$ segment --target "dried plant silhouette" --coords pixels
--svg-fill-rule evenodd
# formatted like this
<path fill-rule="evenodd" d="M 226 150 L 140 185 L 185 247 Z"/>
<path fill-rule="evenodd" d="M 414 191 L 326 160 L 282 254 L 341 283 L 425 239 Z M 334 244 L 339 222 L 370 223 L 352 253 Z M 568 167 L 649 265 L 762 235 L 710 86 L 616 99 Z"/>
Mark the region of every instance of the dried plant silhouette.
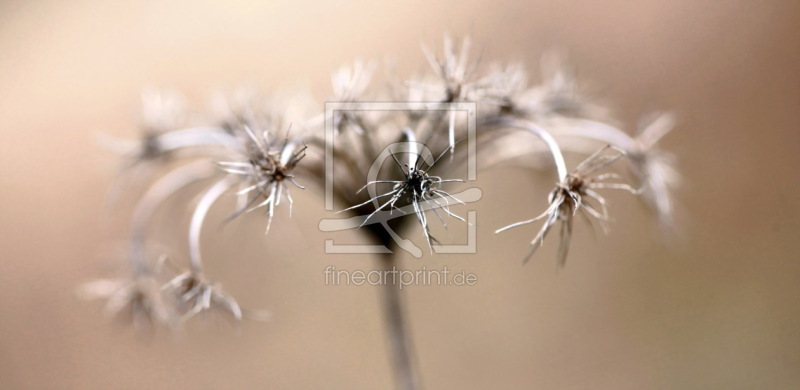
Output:
<path fill-rule="evenodd" d="M 149 90 L 143 94 L 142 134 L 137 142 L 108 141 L 124 152 L 124 161 L 111 192 L 110 201 L 143 188 L 130 218 L 129 247 L 130 277 L 117 280 L 102 280 L 82 286 L 87 296 L 107 298 L 106 310 L 113 315 L 130 315 L 137 327 L 177 326 L 204 312 L 214 311 L 236 322 L 262 314 L 244 309 L 204 271 L 200 235 L 212 207 L 224 196 L 232 194 L 238 200 L 225 222 L 249 212 L 264 212 L 267 235 L 284 221 L 276 220 L 277 213 L 320 211 L 322 203 L 294 205 L 292 191 L 315 191 L 322 197 L 327 184 L 339 213 L 360 221 L 353 225 L 369 242 L 389 249 L 379 257 L 384 270 L 396 267 L 399 244 L 410 241 L 398 234 L 419 225 L 431 255 L 439 241 L 431 234 L 429 223 L 433 217 L 446 227 L 449 220 L 467 223 L 454 209 L 465 204 L 452 190 L 466 179 L 455 174 L 465 167 L 475 150 L 480 151 L 479 169 L 527 157 L 541 169 L 554 171 L 552 188 L 544 212 L 521 205 L 511 210 L 498 204 L 497 212 L 513 219 L 516 214 L 530 212 L 532 219 L 512 223 L 496 232 L 540 222 L 541 228 L 534 235 L 526 261 L 543 245 L 552 229 L 559 230 L 558 265 L 565 265 L 576 216 L 605 230 L 611 214 L 603 190 L 623 190 L 642 197 L 664 227 L 672 226 L 673 205 L 671 192 L 679 182 L 671 155 L 659 149 L 657 143 L 674 125 L 670 115 L 660 115 L 632 136 L 610 123 L 605 110 L 587 100 L 579 92 L 570 72 L 551 56 L 543 59 L 540 84 L 529 84 L 529 76 L 520 64 L 481 66 L 469 55 L 470 41 L 465 38 L 459 46 L 447 38 L 441 53 L 425 48 L 424 56 L 431 68 L 427 75 L 411 79 L 392 78 L 380 86 L 373 78 L 375 65 L 358 62 L 334 73 L 331 102 L 359 102 L 396 101 L 422 103 L 405 110 L 344 110 L 315 115 L 315 105 L 289 99 L 269 99 L 247 88 L 215 99 L 209 115 L 191 115 L 182 97 L 177 92 Z M 382 305 L 391 347 L 390 355 L 397 389 L 419 389 L 420 383 L 400 289 L 389 282 L 382 287 Z M 147 228 L 160 205 L 179 192 L 193 192 L 202 187 L 186 228 L 186 249 L 149 259 Z M 468 119 L 446 105 L 459 102 L 475 103 L 476 115 Z M 583 156 L 583 162 L 569 170 L 566 156 Z M 326 137 L 326 125 L 333 129 L 334 148 Z M 468 135 L 468 120 L 475 124 L 473 138 Z"/>

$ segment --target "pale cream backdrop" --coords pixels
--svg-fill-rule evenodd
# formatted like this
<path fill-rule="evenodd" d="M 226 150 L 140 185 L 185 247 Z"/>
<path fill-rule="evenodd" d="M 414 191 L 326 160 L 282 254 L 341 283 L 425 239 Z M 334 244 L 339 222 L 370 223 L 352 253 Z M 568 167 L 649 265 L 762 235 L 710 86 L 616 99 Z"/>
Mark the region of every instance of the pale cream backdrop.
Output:
<path fill-rule="evenodd" d="M 478 208 L 478 256 L 407 259 L 404 267 L 443 266 L 477 274 L 478 285 L 464 288 L 419 286 L 407 290 L 410 320 L 425 389 L 800 389 L 800 180 L 800 3 L 793 1 L 514 1 L 510 2 L 370 1 L 2 1 L 0 8 L 0 389 L 389 389 L 391 382 L 375 287 L 325 287 L 322 272 L 326 265 L 370 269 L 370 259 L 323 255 L 318 195 L 299 194 L 293 219 L 280 212 L 270 236 L 262 236 L 263 220 L 254 215 L 207 236 L 209 272 L 248 307 L 271 309 L 274 317 L 267 323 L 246 322 L 239 333 L 222 324 L 197 322 L 184 334 L 143 337 L 102 317 L 101 303 L 80 301 L 75 288 L 95 277 L 114 276 L 125 225 L 124 212 L 112 218 L 102 204 L 114 171 L 114 158 L 97 144 L 97 133 L 134 137 L 138 93 L 146 84 L 182 89 L 197 108 L 212 90 L 250 83 L 267 91 L 308 87 L 321 102 L 327 92 L 330 71 L 357 58 L 382 60 L 389 56 L 408 72 L 424 69 L 419 43 L 437 44 L 444 34 L 471 35 L 485 60 L 523 60 L 534 72 L 544 49 L 566 52 L 591 93 L 610 105 L 630 130 L 640 114 L 667 108 L 677 113 L 680 125 L 663 143 L 678 156 L 686 184 L 680 193 L 682 237 L 670 247 L 661 240 L 644 208 L 629 196 L 612 195 L 612 234 L 594 238 L 581 223 L 567 266 L 558 271 L 551 244 L 524 267 L 520 262 L 534 226 L 495 237 L 493 229 L 539 211 L 551 179 L 514 168 L 481 172 L 479 178 L 485 195 Z M 156 223 L 165 241 L 181 239 L 183 219 L 163 217 Z"/>

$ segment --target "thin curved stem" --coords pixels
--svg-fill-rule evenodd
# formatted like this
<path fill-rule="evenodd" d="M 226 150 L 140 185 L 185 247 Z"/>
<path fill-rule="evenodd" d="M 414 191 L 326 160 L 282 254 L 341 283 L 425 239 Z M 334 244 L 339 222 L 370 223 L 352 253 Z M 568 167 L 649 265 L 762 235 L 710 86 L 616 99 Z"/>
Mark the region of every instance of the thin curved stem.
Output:
<path fill-rule="evenodd" d="M 228 177 L 217 182 L 204 193 L 195 209 L 190 223 L 189 232 L 190 267 L 193 273 L 201 273 L 203 268 L 201 257 L 200 239 L 203 223 L 208 212 L 213 204 L 229 189 L 235 184 L 233 178 Z"/>
<path fill-rule="evenodd" d="M 635 150 L 637 146 L 636 140 L 628 134 L 620 129 L 600 122 L 589 120 L 575 120 L 570 122 L 576 122 L 576 125 L 564 126 L 559 126 L 556 135 L 561 136 L 568 136 L 592 139 L 615 146 L 628 152 Z"/>
<path fill-rule="evenodd" d="M 165 151 L 171 151 L 191 147 L 216 146 L 220 146 L 232 149 L 238 148 L 238 143 L 236 139 L 228 133 L 220 128 L 210 127 L 195 127 L 167 132 L 158 136 L 158 141 L 161 148 Z"/>
<path fill-rule="evenodd" d="M 545 144 L 550 152 L 555 163 L 559 180 L 564 179 L 568 173 L 565 160 L 560 147 L 550 133 L 541 127 L 532 122 L 523 120 L 506 118 L 504 117 L 486 123 L 487 126 L 508 127 L 521 129 L 529 131 L 540 138 Z"/>
<path fill-rule="evenodd" d="M 160 205 L 169 197 L 190 184 L 210 177 L 214 172 L 213 168 L 205 161 L 197 161 L 177 168 L 156 181 L 143 196 L 137 204 L 133 213 L 130 229 L 130 260 L 135 273 L 139 275 L 149 272 L 145 255 L 145 240 L 147 227 L 152 216 Z"/>

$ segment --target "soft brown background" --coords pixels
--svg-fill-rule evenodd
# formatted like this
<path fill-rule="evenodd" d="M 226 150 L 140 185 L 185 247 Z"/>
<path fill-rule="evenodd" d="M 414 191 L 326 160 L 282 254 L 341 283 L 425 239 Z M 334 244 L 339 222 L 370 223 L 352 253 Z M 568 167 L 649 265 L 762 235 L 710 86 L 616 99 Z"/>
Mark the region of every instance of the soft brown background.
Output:
<path fill-rule="evenodd" d="M 495 237 L 492 230 L 541 208 L 544 182 L 515 183 L 531 176 L 522 170 L 492 171 L 480 177 L 486 194 L 479 208 L 479 256 L 458 259 L 450 255 L 425 259 L 426 264 L 477 273 L 479 285 L 467 288 L 409 288 L 407 298 L 423 378 L 427 389 L 800 389 L 800 243 L 800 181 L 796 172 L 800 162 L 800 4 L 796 1 L 516 1 L 507 3 L 418 1 L 274 2 L 149 1 L 5 1 L 0 4 L 0 345 L 0 389 L 161 389 L 190 388 L 383 389 L 391 386 L 375 287 L 325 287 L 321 271 L 330 263 L 345 268 L 371 268 L 367 260 L 322 255 L 322 235 L 316 231 L 318 198 L 300 194 L 294 219 L 277 219 L 284 227 L 264 238 L 256 216 L 209 237 L 209 271 L 247 306 L 272 308 L 276 318 L 267 323 L 246 323 L 240 335 L 224 326 L 198 324 L 183 335 L 159 334 L 149 340 L 103 318 L 100 303 L 78 300 L 75 287 L 91 278 L 114 275 L 116 249 L 125 221 L 109 218 L 101 203 L 112 177 L 114 160 L 95 143 L 98 132 L 132 137 L 139 90 L 144 85 L 168 85 L 184 91 L 200 107 L 207 91 L 247 82 L 268 90 L 307 86 L 324 99 L 330 71 L 357 58 L 394 58 L 409 70 L 423 69 L 419 42 L 437 43 L 444 32 L 472 35 L 487 59 L 525 60 L 534 68 L 543 49 L 556 48 L 568 52 L 582 80 L 630 126 L 642 112 L 673 109 L 680 117 L 680 128 L 663 141 L 665 147 L 677 153 L 686 183 L 680 195 L 683 239 L 671 248 L 663 244 L 642 206 L 625 196 L 611 196 L 617 221 L 610 236 L 593 239 L 581 225 L 566 269 L 557 271 L 551 245 L 523 268 L 519 263 L 534 227 Z M 177 223 L 163 219 L 164 231 L 178 238 Z"/>

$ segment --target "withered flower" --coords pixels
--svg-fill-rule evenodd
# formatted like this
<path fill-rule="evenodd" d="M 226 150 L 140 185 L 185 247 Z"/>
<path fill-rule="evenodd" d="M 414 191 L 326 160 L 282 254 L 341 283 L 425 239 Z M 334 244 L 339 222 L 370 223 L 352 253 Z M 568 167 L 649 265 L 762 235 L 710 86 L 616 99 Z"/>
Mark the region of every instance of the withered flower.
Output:
<path fill-rule="evenodd" d="M 218 163 L 224 171 L 239 177 L 242 181 L 244 188 L 238 191 L 238 195 L 247 201 L 230 217 L 232 218 L 248 211 L 263 207 L 267 208 L 268 221 L 266 231 L 268 233 L 273 219 L 275 207 L 279 205 L 284 196 L 289 203 L 289 210 L 290 216 L 293 206 L 293 200 L 291 196 L 289 183 L 298 188 L 305 189 L 295 181 L 293 171 L 295 167 L 305 156 L 306 146 L 298 139 L 286 139 L 278 146 L 273 145 L 273 141 L 265 130 L 259 137 L 247 126 L 242 127 L 247 135 L 246 151 L 241 161 L 222 162 Z"/>
<path fill-rule="evenodd" d="M 605 180 L 620 177 L 612 173 L 598 174 L 600 170 L 606 167 L 624 156 L 624 152 L 611 146 L 606 146 L 593 154 L 577 166 L 574 170 L 561 180 L 551 192 L 548 197 L 549 206 L 545 212 L 532 219 L 515 223 L 497 230 L 496 233 L 544 219 L 544 224 L 530 244 L 532 247 L 524 262 L 528 261 L 543 243 L 546 236 L 555 225 L 560 223 L 560 241 L 557 258 L 560 266 L 565 264 L 571 241 L 573 222 L 574 217 L 579 213 L 591 224 L 592 219 L 597 220 L 605 230 L 605 224 L 608 220 L 607 202 L 595 189 L 622 189 L 637 195 L 639 191 L 627 184 L 607 182 Z M 619 153 L 613 155 L 604 154 L 609 150 L 613 150 Z"/>

